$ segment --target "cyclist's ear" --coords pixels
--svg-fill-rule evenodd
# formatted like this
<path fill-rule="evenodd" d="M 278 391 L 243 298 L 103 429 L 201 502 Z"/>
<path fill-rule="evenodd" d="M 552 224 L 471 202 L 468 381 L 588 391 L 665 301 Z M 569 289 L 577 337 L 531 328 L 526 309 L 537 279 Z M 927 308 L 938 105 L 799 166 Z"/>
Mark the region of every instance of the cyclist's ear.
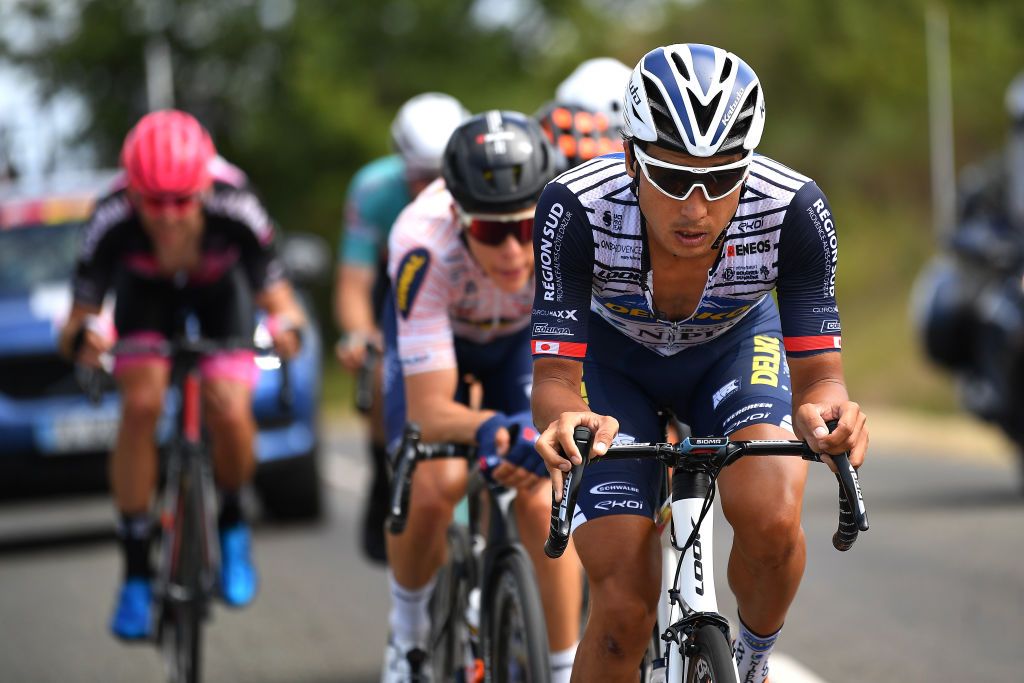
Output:
<path fill-rule="evenodd" d="M 634 144 L 632 140 L 627 140 L 623 146 L 624 158 L 626 165 L 628 175 L 632 178 L 636 178 L 636 158 L 634 150 Z"/>

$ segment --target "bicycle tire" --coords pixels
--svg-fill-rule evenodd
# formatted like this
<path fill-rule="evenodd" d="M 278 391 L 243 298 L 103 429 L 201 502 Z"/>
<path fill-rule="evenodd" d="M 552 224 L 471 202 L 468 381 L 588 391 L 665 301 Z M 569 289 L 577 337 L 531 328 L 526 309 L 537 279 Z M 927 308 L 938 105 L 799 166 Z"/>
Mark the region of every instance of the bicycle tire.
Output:
<path fill-rule="evenodd" d="M 431 664 L 436 680 L 449 681 L 464 669 L 468 635 L 468 628 L 465 622 L 465 612 L 469 587 L 469 571 L 473 560 L 469 534 L 467 528 L 453 524 L 448 531 L 448 559 L 439 571 L 429 606 L 431 618 Z"/>
<path fill-rule="evenodd" d="M 205 533 L 200 497 L 202 493 L 198 468 L 188 468 L 179 479 L 179 502 L 175 533 L 180 542 L 177 551 L 177 562 L 170 576 L 171 584 L 183 589 L 184 595 L 166 597 L 162 615 L 161 636 L 165 659 L 168 665 L 168 677 L 171 683 L 199 683 L 201 679 L 202 630 L 204 603 L 202 539 Z"/>
<path fill-rule="evenodd" d="M 495 683 L 549 683 L 551 678 L 549 653 L 545 619 L 539 592 L 529 555 L 519 546 L 513 546 L 497 559 L 488 584 L 489 589 L 482 606 L 482 612 L 486 615 L 485 636 L 485 664 L 486 680 Z"/>
<path fill-rule="evenodd" d="M 692 643 L 687 646 L 686 683 L 737 683 L 737 675 L 730 644 L 726 635 L 715 624 L 705 624 L 698 627 L 694 635 Z"/>

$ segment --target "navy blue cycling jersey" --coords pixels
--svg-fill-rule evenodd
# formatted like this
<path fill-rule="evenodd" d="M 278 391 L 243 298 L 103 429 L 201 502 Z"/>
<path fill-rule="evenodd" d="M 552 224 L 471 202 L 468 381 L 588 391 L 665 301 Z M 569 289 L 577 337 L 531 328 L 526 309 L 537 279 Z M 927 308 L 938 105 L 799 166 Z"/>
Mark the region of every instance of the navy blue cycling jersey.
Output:
<path fill-rule="evenodd" d="M 835 298 L 835 278 L 838 255 L 836 233 L 828 201 L 812 180 L 767 157 L 755 155 L 735 213 L 724 232 L 717 260 L 710 270 L 702 296 L 692 315 L 681 321 L 659 320 L 653 300 L 653 280 L 645 227 L 622 153 L 599 157 L 559 176 L 546 187 L 537 208 L 534 244 L 537 267 L 537 284 L 531 325 L 533 356 L 550 355 L 581 360 L 586 356 L 589 313 L 597 315 L 626 337 L 665 357 L 718 338 L 751 312 L 773 290 L 777 291 L 785 351 L 792 358 L 841 349 L 840 320 Z"/>

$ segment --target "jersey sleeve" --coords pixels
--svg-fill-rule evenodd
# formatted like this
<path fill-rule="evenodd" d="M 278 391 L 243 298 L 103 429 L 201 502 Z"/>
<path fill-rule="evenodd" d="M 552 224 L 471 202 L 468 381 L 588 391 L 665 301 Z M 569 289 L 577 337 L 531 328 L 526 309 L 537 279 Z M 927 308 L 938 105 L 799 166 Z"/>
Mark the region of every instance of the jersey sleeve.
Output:
<path fill-rule="evenodd" d="M 390 236 L 389 243 L 389 275 L 391 279 L 397 320 L 397 344 L 400 363 L 405 376 L 433 371 L 458 368 L 448 306 L 451 295 L 442 255 L 425 240 L 418 237 L 436 232 L 430 224 L 442 219 L 424 219 L 410 209 L 401 214 Z"/>
<path fill-rule="evenodd" d="M 124 244 L 123 231 L 133 215 L 129 202 L 122 192 L 99 201 L 81 233 L 72 285 L 73 302 L 89 306 L 100 306 L 112 281 L 120 247 Z"/>
<path fill-rule="evenodd" d="M 285 277 L 284 267 L 278 258 L 275 227 L 268 213 L 256 195 L 249 190 L 231 188 L 216 191 L 207 201 L 206 209 L 209 213 L 235 225 L 241 251 L 241 261 L 253 292 L 261 292 Z"/>
<path fill-rule="evenodd" d="M 841 325 L 835 294 L 838 248 L 837 235 L 830 207 L 824 195 L 814 182 L 809 182 L 797 192 L 783 225 L 780 239 L 777 289 L 784 343 L 787 354 L 793 358 L 841 350 Z"/>
<path fill-rule="evenodd" d="M 554 356 L 582 361 L 586 354 L 588 320 L 591 298 L 594 256 L 593 233 L 585 211 L 577 197 L 563 185 L 552 181 L 544 190 L 537 206 L 533 236 L 535 257 L 535 294 L 531 323 L 531 348 L 533 356 Z"/>

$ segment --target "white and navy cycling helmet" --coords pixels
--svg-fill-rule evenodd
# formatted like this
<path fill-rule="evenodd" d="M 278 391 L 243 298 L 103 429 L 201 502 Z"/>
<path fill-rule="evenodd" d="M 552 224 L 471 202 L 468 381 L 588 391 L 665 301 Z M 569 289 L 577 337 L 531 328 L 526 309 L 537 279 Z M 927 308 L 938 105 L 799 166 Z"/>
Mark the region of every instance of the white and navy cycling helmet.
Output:
<path fill-rule="evenodd" d="M 440 93 L 430 92 L 415 96 L 401 106 L 391 126 L 392 141 L 396 152 L 402 157 L 408 169 L 414 173 L 436 176 L 440 174 L 444 150 L 451 133 L 471 115 L 468 111 L 455 97 Z"/>
<path fill-rule="evenodd" d="M 641 59 L 634 69 L 624 95 L 626 137 L 640 143 L 647 143 L 699 157 L 749 152 L 756 147 L 762 135 L 765 115 L 763 94 L 757 75 L 741 58 L 720 48 L 701 44 L 674 44 L 652 50 Z"/>
<path fill-rule="evenodd" d="M 630 77 L 631 69 L 616 59 L 608 57 L 603 57 L 585 60 L 556 88 L 555 100 L 558 104 L 578 107 L 594 112 L 603 113 L 614 130 L 621 130 L 624 124 L 622 92 Z"/>

